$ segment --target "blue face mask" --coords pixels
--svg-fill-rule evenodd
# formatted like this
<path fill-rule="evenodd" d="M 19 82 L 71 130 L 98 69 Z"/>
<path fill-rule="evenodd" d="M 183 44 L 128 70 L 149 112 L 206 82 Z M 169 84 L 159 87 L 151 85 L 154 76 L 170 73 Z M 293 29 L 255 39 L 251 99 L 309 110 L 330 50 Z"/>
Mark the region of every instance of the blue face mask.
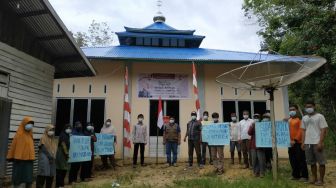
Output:
<path fill-rule="evenodd" d="M 31 131 L 33 127 L 33 124 L 26 124 L 25 127 L 26 132 L 27 131 Z"/>
<path fill-rule="evenodd" d="M 314 112 L 314 108 L 306 108 L 305 111 L 309 114 L 315 113 Z"/>
<path fill-rule="evenodd" d="M 296 115 L 296 111 L 290 111 L 289 114 L 292 118 L 293 117 Z"/>
<path fill-rule="evenodd" d="M 269 118 L 265 118 L 261 121 L 263 122 L 267 122 L 271 120 Z"/>

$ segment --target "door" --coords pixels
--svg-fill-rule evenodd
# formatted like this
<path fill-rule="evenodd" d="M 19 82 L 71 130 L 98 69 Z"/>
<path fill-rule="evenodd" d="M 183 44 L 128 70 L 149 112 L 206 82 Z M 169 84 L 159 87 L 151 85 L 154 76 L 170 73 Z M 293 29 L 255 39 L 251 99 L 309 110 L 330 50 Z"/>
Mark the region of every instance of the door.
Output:
<path fill-rule="evenodd" d="M 163 129 L 159 130 L 157 126 L 158 108 L 158 100 L 151 100 L 150 103 L 150 115 L 149 120 L 150 124 L 149 137 L 149 156 L 152 157 L 156 157 L 156 154 L 158 150 L 158 156 L 161 157 L 165 157 L 165 148 L 162 143 L 163 143 Z M 179 101 L 177 100 L 163 100 L 162 102 L 163 114 L 165 116 L 174 117 L 177 124 L 178 123 L 179 125 L 179 118 L 180 120 L 179 113 Z"/>
<path fill-rule="evenodd" d="M 0 185 L 2 185 L 2 181 L 5 175 L 6 163 L 6 157 L 8 146 L 8 141 L 10 126 L 10 119 L 11 111 L 12 101 L 8 99 L 0 97 Z"/>

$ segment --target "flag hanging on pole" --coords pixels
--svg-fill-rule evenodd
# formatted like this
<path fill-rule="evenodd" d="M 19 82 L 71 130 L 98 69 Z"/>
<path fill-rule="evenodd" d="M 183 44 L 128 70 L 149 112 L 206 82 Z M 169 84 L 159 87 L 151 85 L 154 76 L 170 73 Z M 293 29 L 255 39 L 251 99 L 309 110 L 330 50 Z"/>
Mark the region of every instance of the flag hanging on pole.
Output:
<path fill-rule="evenodd" d="M 159 97 L 158 110 L 158 115 L 157 124 L 158 128 L 159 128 L 161 129 L 164 123 L 163 118 L 162 103 L 161 96 Z"/>
<path fill-rule="evenodd" d="M 195 65 L 193 61 L 192 65 L 193 75 L 193 86 L 195 98 L 196 109 L 197 115 L 197 120 L 200 120 L 200 103 L 198 94 L 197 79 L 196 80 L 197 75 Z"/>
<path fill-rule="evenodd" d="M 131 140 L 130 119 L 131 109 L 129 104 L 128 87 L 128 69 L 126 65 L 125 74 L 125 78 L 124 103 L 124 115 L 123 120 L 124 118 L 123 125 L 123 158 L 126 157 L 130 157 L 131 144 Z"/>

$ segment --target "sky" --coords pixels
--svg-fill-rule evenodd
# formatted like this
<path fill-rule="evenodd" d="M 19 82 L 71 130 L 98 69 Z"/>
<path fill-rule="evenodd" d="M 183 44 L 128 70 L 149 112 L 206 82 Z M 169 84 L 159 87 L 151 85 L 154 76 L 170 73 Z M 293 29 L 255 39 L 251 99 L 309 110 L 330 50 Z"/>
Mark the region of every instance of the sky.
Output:
<path fill-rule="evenodd" d="M 201 47 L 205 48 L 252 52 L 257 52 L 260 48 L 260 38 L 256 33 L 259 29 L 258 24 L 254 21 L 246 18 L 242 9 L 243 0 L 163 0 L 161 10 L 166 19 L 165 23 L 177 29 L 192 30 L 196 30 L 195 34 L 207 36 L 202 43 Z M 49 0 L 58 14 L 69 30 L 74 32 L 87 30 L 93 19 L 99 22 L 107 22 L 114 32 L 124 31 L 124 26 L 142 28 L 153 23 L 152 19 L 158 10 L 157 4 L 156 0 Z M 115 45 L 118 44 L 116 35 L 114 37 Z"/>

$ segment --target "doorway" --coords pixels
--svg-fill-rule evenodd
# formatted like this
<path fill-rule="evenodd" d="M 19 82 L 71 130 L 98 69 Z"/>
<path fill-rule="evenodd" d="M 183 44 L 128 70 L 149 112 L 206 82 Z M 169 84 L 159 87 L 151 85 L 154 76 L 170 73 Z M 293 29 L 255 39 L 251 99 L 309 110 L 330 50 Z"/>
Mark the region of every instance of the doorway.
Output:
<path fill-rule="evenodd" d="M 152 157 L 156 157 L 157 145 L 158 144 L 158 156 L 160 157 L 164 157 L 165 155 L 165 148 L 162 143 L 163 143 L 163 129 L 158 130 L 157 126 L 158 108 L 158 100 L 150 100 L 150 115 L 149 120 L 150 124 L 149 127 L 149 156 Z M 162 100 L 163 116 L 175 117 L 175 122 L 179 124 L 180 117 L 179 116 L 179 101 L 177 100 Z M 158 143 L 157 141 L 157 134 L 158 136 Z"/>

